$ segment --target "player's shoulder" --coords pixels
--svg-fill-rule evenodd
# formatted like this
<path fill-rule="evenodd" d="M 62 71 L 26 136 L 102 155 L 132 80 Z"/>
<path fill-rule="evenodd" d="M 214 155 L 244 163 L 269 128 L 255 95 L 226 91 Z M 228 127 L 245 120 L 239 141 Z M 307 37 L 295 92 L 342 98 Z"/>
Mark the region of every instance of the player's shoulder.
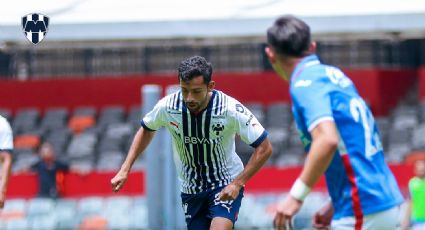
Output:
<path fill-rule="evenodd" d="M 419 184 L 421 184 L 422 180 L 419 178 L 415 176 L 413 177 L 409 180 L 409 186 L 413 186 Z"/>
<path fill-rule="evenodd" d="M 157 103 L 157 107 L 158 106 L 161 108 L 165 109 L 171 106 L 177 105 L 180 101 L 181 99 L 181 95 L 180 91 L 177 91 L 177 92 L 169 94 L 160 99 Z"/>
<path fill-rule="evenodd" d="M 340 69 L 334 66 L 323 64 L 312 66 L 302 71 L 291 83 L 291 92 L 298 92 L 311 91 L 311 89 L 319 90 L 323 90 L 331 88 L 336 85 L 342 82 L 342 84 L 351 84 L 351 82 Z"/>
<path fill-rule="evenodd" d="M 221 94 L 220 96 L 226 101 L 225 106 L 224 108 L 226 112 L 225 114 L 227 118 L 227 119 L 236 120 L 241 119 L 241 117 L 248 116 L 249 116 L 250 113 L 248 109 L 238 100 L 237 99 L 222 92 L 220 92 Z"/>
<path fill-rule="evenodd" d="M 10 129 L 10 125 L 6 118 L 4 118 L 4 117 L 0 115 L 0 130 Z"/>
<path fill-rule="evenodd" d="M 229 102 L 227 103 L 233 103 L 234 99 L 235 101 L 236 99 L 222 91 L 218 90 L 214 90 L 216 94 L 215 98 L 219 100 L 223 100 L 223 101 L 225 100 Z"/>
<path fill-rule="evenodd" d="M 314 65 L 304 69 L 300 73 L 295 79 L 294 78 L 296 84 L 297 80 L 309 80 L 313 82 L 318 81 L 328 80 L 328 75 L 329 69 L 336 69 L 336 67 L 335 67 L 320 63 L 321 64 Z"/>
<path fill-rule="evenodd" d="M 177 100 L 178 98 L 178 96 L 179 98 L 181 94 L 180 90 L 178 91 L 177 91 L 173 93 L 167 95 L 162 98 L 161 100 L 168 101 Z"/>
<path fill-rule="evenodd" d="M 218 90 L 214 90 L 216 91 L 216 104 L 219 105 L 221 104 L 224 110 L 231 112 L 236 111 L 236 105 L 241 104 L 238 100 L 231 96 L 221 91 Z"/>

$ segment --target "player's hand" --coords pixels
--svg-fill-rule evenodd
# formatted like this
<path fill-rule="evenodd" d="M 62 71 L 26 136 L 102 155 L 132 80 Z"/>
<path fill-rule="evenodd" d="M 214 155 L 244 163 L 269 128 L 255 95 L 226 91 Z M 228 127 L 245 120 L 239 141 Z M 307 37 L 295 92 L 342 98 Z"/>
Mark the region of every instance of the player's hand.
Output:
<path fill-rule="evenodd" d="M 330 201 L 329 203 L 325 205 L 325 206 L 315 213 L 315 214 L 312 221 L 313 221 L 312 226 L 317 229 L 323 230 L 327 230 L 330 229 L 330 226 L 332 218 L 334 211 L 334 209 Z"/>
<path fill-rule="evenodd" d="M 401 229 L 404 230 L 409 230 L 410 228 L 410 221 L 408 220 L 406 221 L 402 221 L 401 224 Z"/>
<path fill-rule="evenodd" d="M 289 195 L 288 195 L 285 200 L 282 204 L 278 205 L 276 214 L 274 218 L 273 224 L 275 229 L 282 230 L 292 230 L 294 229 L 293 222 L 293 218 L 295 215 L 300 209 L 302 205 L 302 202 L 296 199 Z"/>
<path fill-rule="evenodd" d="M 230 183 L 230 184 L 223 188 L 219 195 L 219 200 L 223 201 L 234 200 L 236 199 L 239 194 L 241 188 L 242 187 L 233 183 Z"/>
<path fill-rule="evenodd" d="M 111 184 L 113 192 L 118 192 L 123 186 L 127 180 L 128 178 L 128 173 L 124 172 L 120 170 L 111 180 Z"/>

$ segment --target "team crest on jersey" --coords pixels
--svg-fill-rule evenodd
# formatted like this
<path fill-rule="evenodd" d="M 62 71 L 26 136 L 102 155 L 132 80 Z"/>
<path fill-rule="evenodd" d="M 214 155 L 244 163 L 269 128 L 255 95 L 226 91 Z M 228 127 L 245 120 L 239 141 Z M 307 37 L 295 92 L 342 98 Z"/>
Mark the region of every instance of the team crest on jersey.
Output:
<path fill-rule="evenodd" d="M 32 13 L 22 17 L 22 23 L 21 21 L 22 28 L 26 37 L 29 41 L 35 45 L 36 45 L 42 41 L 45 37 L 48 31 L 49 22 L 49 18 L 45 15 L 37 13 Z"/>
<path fill-rule="evenodd" d="M 218 124 L 214 124 L 212 127 L 213 131 L 215 132 L 216 136 L 219 136 L 220 134 L 224 129 L 224 125 L 220 123 L 216 123 Z"/>

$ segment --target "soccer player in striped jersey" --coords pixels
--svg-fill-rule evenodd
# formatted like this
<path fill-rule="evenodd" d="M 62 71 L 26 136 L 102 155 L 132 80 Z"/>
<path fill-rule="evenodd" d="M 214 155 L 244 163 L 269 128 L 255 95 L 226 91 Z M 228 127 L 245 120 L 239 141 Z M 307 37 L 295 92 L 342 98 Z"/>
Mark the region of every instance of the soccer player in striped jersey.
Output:
<path fill-rule="evenodd" d="M 211 80 L 212 72 L 212 66 L 203 57 L 195 56 L 181 62 L 178 70 L 181 90 L 160 100 L 152 110 L 141 121 L 142 126 L 136 134 L 126 159 L 121 169 L 111 181 L 113 190 L 117 191 L 122 187 L 126 180 L 132 164 L 138 156 L 149 144 L 156 130 L 163 126 L 171 133 L 175 163 L 181 183 L 181 196 L 188 229 L 233 229 L 241 203 L 245 183 L 258 171 L 271 155 L 272 148 L 267 136 L 267 132 L 252 113 L 238 101 L 222 92 L 214 89 L 215 82 Z M 245 168 L 235 151 L 235 135 L 239 135 L 243 141 L 255 148 L 253 153 Z"/>
<path fill-rule="evenodd" d="M 284 79 L 290 81 L 290 93 L 292 100 L 293 115 L 303 144 L 308 154 L 302 172 L 291 189 L 285 201 L 279 205 L 273 224 L 279 229 L 284 229 L 301 207 L 304 199 L 322 174 L 325 174 L 327 185 L 331 200 L 313 219 L 313 226 L 322 229 L 357 229 L 384 230 L 396 229 L 399 218 L 399 205 L 404 201 L 394 176 L 385 162 L 379 134 L 372 114 L 364 101 L 359 95 L 351 80 L 338 68 L 321 63 L 315 53 L 316 44 L 311 41 L 310 28 L 304 21 L 292 16 L 282 16 L 276 20 L 267 32 L 268 46 L 265 51 L 276 72 Z"/>
<path fill-rule="evenodd" d="M 5 203 L 7 187 L 8 182 L 11 172 L 12 159 L 13 143 L 13 135 L 12 130 L 8 121 L 4 117 L 0 115 L 0 160 L 2 164 L 1 168 L 0 191 L 0 208 L 3 208 Z"/>

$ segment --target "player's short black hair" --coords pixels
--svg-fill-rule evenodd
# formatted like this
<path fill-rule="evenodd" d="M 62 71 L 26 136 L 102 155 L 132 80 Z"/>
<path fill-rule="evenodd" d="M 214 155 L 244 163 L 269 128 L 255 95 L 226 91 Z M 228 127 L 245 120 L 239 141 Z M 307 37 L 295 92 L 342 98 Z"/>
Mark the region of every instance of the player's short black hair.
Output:
<path fill-rule="evenodd" d="M 285 15 L 278 18 L 274 23 L 267 31 L 267 40 L 269 45 L 279 54 L 295 57 L 302 57 L 309 48 L 311 40 L 310 28 L 304 21 L 291 15 Z"/>
<path fill-rule="evenodd" d="M 203 76 L 204 82 L 206 84 L 208 84 L 211 80 L 212 72 L 212 66 L 204 57 L 198 56 L 193 56 L 181 62 L 178 68 L 178 76 L 179 80 L 186 82 L 187 82 L 194 78 L 195 77 L 199 76 Z"/>

